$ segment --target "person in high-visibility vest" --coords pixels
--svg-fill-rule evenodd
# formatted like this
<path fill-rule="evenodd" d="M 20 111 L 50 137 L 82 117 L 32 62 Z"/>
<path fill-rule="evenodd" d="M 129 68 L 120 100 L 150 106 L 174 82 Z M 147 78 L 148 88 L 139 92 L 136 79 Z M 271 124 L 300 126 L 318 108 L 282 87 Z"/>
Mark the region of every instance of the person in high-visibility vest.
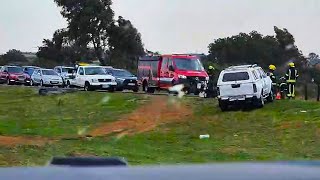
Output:
<path fill-rule="evenodd" d="M 274 65 L 270 65 L 269 68 L 269 72 L 267 73 L 268 75 L 272 81 L 272 91 L 274 96 L 277 94 L 278 90 L 278 85 L 277 78 L 275 74 L 276 66 Z"/>
<path fill-rule="evenodd" d="M 292 62 L 288 64 L 289 66 L 289 68 L 286 74 L 286 79 L 288 87 L 288 95 L 287 93 L 288 98 L 294 98 L 295 96 L 295 86 L 297 79 L 299 76 L 297 69 L 295 68 L 295 64 Z"/>
<path fill-rule="evenodd" d="M 214 83 L 215 77 L 215 68 L 213 66 L 209 66 L 208 69 L 207 74 L 208 72 L 209 78 L 209 80 L 207 86 L 207 97 L 209 98 L 213 98 L 214 96 L 214 91 L 215 81 Z"/>

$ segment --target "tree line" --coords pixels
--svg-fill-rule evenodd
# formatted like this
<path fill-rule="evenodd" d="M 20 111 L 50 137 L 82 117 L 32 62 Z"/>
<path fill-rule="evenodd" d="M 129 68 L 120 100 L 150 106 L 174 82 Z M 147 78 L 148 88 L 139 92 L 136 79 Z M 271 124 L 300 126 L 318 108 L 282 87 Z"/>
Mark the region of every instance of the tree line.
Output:
<path fill-rule="evenodd" d="M 38 50 L 36 59 L 32 64 L 47 67 L 51 67 L 59 64 L 72 65 L 78 62 L 83 62 L 98 61 L 102 65 L 107 65 L 135 70 L 137 66 L 137 61 L 139 57 L 144 55 L 145 53 L 141 35 L 138 30 L 130 21 L 120 16 L 115 19 L 114 12 L 111 7 L 113 0 L 90 0 L 86 1 L 80 0 L 54 0 L 57 6 L 61 8 L 61 14 L 67 21 L 67 27 L 55 31 L 51 39 L 44 39 Z M 236 35 L 228 37 L 216 39 L 208 45 L 209 55 L 205 56 L 201 56 L 206 65 L 211 64 L 221 67 L 238 64 L 252 64 L 256 63 L 267 68 L 269 64 L 273 64 L 277 66 L 279 71 L 284 72 L 286 65 L 289 61 L 294 61 L 301 72 L 305 73 L 310 71 L 313 67 L 308 66 L 308 58 L 303 57 L 302 53 L 295 44 L 295 38 L 287 29 L 274 26 L 274 35 L 263 35 L 256 31 L 248 33 L 240 33 Z M 0 57 L 0 64 L 6 64 L 10 62 L 19 62 L 28 63 L 19 50 L 11 50 L 4 55 Z"/>

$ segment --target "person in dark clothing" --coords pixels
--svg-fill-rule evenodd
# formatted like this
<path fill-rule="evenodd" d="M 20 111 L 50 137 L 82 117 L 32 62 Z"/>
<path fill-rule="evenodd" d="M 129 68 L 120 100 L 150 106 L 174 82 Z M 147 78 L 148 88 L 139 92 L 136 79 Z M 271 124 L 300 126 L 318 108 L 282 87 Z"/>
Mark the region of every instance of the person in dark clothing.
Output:
<path fill-rule="evenodd" d="M 215 68 L 213 66 L 209 66 L 208 70 L 207 72 L 209 76 L 209 80 L 207 88 L 207 93 L 206 91 L 207 97 L 207 98 L 211 98 L 215 97 L 214 88 L 215 90 L 214 86 L 215 88 Z"/>
<path fill-rule="evenodd" d="M 287 96 L 289 98 L 294 98 L 295 96 L 295 85 L 298 77 L 299 77 L 297 69 L 295 68 L 295 64 L 291 62 L 290 64 L 289 62 L 289 69 L 287 71 L 286 75 L 286 79 L 288 87 L 288 91 Z"/>
<path fill-rule="evenodd" d="M 270 65 L 269 68 L 268 75 L 272 81 L 272 91 L 274 96 L 276 96 L 276 95 L 278 91 L 278 82 L 277 78 L 275 74 L 276 66 L 274 65 Z"/>

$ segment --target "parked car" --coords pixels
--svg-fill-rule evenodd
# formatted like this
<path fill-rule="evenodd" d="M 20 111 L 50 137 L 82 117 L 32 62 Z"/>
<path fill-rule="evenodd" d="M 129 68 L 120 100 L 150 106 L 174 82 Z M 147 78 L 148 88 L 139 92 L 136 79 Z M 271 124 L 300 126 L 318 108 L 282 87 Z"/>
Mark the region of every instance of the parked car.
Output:
<path fill-rule="evenodd" d="M 233 66 L 226 69 L 221 72 L 217 84 L 219 105 L 222 111 L 227 110 L 230 105 L 237 103 L 245 104 L 249 105 L 253 105 L 260 108 L 264 106 L 266 100 L 273 101 L 272 84 L 270 77 L 266 74 L 262 68 L 256 65 L 246 65 L 242 66 Z"/>
<path fill-rule="evenodd" d="M 7 83 L 8 85 L 17 84 L 24 84 L 26 78 L 22 68 L 18 66 L 3 66 L 0 71 L 0 82 L 3 83 Z"/>
<path fill-rule="evenodd" d="M 75 75 L 74 82 L 74 86 L 84 88 L 85 91 L 90 91 L 98 89 L 106 89 L 110 92 L 114 92 L 116 88 L 117 84 L 115 77 L 106 73 L 106 72 L 102 66 L 79 66 Z"/>
<path fill-rule="evenodd" d="M 138 81 L 142 86 L 144 91 L 152 93 L 157 89 L 165 89 L 167 90 L 171 87 L 178 84 L 184 84 L 184 90 L 189 93 L 199 94 L 199 93 L 205 82 L 209 80 L 208 74 L 206 72 L 201 62 L 197 56 L 189 55 L 163 55 L 161 56 L 147 56 L 139 59 L 138 74 Z"/>
<path fill-rule="evenodd" d="M 112 70 L 115 69 L 111 66 L 103 66 L 103 67 L 106 72 L 106 73 L 111 75 L 112 74 Z"/>
<path fill-rule="evenodd" d="M 72 78 L 73 73 L 76 71 L 75 67 L 74 67 L 58 66 L 53 69 L 61 76 L 59 77 L 62 77 L 64 85 L 67 86 L 71 85 L 70 84 L 70 80 L 68 85 L 68 79 L 69 81 L 71 77 Z"/>
<path fill-rule="evenodd" d="M 121 91 L 124 90 L 131 90 L 135 92 L 138 92 L 139 90 L 139 86 L 137 82 L 137 77 L 130 72 L 126 70 L 122 69 L 113 69 L 109 72 L 116 78 L 117 86 L 117 90 Z"/>
<path fill-rule="evenodd" d="M 40 69 L 40 67 L 32 66 L 23 66 L 22 69 L 23 67 L 23 72 L 29 75 L 29 76 L 33 76 L 32 75 L 35 69 Z"/>
<path fill-rule="evenodd" d="M 31 77 L 31 83 L 32 85 L 49 86 L 59 86 L 59 87 L 63 86 L 63 81 L 61 77 L 52 69 L 36 69 L 33 73 Z"/>

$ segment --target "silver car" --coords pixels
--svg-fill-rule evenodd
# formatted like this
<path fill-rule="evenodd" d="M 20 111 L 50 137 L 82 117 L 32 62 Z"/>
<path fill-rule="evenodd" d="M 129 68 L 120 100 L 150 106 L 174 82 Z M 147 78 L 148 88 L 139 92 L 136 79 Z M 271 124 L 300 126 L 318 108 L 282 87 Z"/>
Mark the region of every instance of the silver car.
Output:
<path fill-rule="evenodd" d="M 57 73 L 57 72 L 51 69 L 36 69 L 33 73 L 31 77 L 31 82 L 32 85 L 49 86 L 59 86 L 59 87 L 63 86 L 63 80 Z"/>

